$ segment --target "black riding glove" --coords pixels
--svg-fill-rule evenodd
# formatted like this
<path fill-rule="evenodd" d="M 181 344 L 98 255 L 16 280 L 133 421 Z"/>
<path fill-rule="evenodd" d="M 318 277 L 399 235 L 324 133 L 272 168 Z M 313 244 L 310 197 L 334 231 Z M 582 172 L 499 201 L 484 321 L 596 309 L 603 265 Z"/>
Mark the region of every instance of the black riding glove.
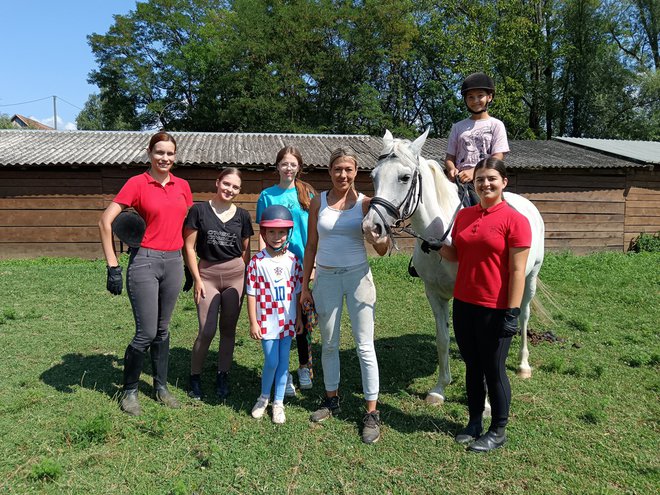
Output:
<path fill-rule="evenodd" d="M 444 243 L 439 240 L 434 238 L 430 238 L 430 239 L 422 241 L 421 248 L 424 253 L 429 254 L 431 250 L 435 251 L 439 251 Z"/>
<path fill-rule="evenodd" d="M 122 270 L 121 266 L 113 266 L 115 267 L 107 266 L 107 282 L 106 287 L 109 292 L 114 295 L 120 295 L 122 291 L 123 282 L 122 277 Z"/>
<path fill-rule="evenodd" d="M 501 337 L 504 338 L 512 337 L 518 334 L 518 317 L 520 313 L 520 308 L 510 308 L 506 310 L 502 323 L 501 332 Z"/>
<path fill-rule="evenodd" d="M 184 265 L 184 271 L 185 281 L 182 290 L 185 292 L 187 292 L 192 288 L 193 284 L 193 278 L 191 273 L 188 267 Z"/>

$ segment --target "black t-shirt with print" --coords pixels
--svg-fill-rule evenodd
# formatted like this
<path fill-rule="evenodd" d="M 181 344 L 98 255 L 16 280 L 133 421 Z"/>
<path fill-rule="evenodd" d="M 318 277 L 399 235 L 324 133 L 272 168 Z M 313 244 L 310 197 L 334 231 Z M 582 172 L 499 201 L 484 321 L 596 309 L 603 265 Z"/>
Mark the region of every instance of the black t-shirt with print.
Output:
<path fill-rule="evenodd" d="M 199 258 L 212 262 L 225 262 L 242 256 L 242 240 L 253 235 L 254 233 L 249 212 L 243 208 L 237 207 L 236 212 L 233 217 L 226 222 L 222 222 L 214 212 L 208 201 L 201 203 L 196 203 L 190 209 L 184 224 L 186 228 L 197 230 L 196 251 Z"/>

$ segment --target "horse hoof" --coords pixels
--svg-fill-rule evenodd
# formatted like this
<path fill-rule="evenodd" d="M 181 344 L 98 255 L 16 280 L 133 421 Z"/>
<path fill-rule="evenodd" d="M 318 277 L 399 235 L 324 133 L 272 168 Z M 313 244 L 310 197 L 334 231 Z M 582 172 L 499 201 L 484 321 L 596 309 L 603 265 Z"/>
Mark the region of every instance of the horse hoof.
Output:
<path fill-rule="evenodd" d="M 440 406 L 444 404 L 445 398 L 440 394 L 433 392 L 429 392 L 426 397 L 425 401 L 426 403 L 431 405 Z"/>
<path fill-rule="evenodd" d="M 523 368 L 519 367 L 517 371 L 517 376 L 523 379 L 527 379 L 531 378 L 532 374 L 532 369 L 530 368 Z"/>

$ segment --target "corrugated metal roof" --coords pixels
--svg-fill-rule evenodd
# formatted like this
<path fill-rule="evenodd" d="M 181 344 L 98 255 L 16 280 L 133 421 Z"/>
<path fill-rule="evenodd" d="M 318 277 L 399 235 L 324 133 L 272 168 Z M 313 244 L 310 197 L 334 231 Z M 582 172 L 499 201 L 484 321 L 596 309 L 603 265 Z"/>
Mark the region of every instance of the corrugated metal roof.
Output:
<path fill-rule="evenodd" d="M 605 139 L 581 138 L 567 137 L 555 137 L 556 140 L 568 143 L 586 148 L 603 152 L 620 157 L 649 164 L 660 164 L 660 142 L 650 141 L 619 140 Z"/>
<path fill-rule="evenodd" d="M 177 164 L 185 165 L 219 166 L 229 164 L 263 167 L 271 165 L 278 150 L 287 145 L 298 146 L 308 166 L 325 166 L 332 150 L 340 146 L 353 148 L 365 167 L 376 159 L 380 150 L 381 142 L 369 136 L 234 133 L 172 132 L 177 141 Z M 35 165 L 127 165 L 148 163 L 146 148 L 152 132 L 126 131 L 56 131 L 0 130 L 0 165 L 28 166 Z"/>
<path fill-rule="evenodd" d="M 237 133 L 174 132 L 178 146 L 177 161 L 178 165 L 194 165 L 216 167 L 230 165 L 261 168 L 272 166 L 277 151 L 286 145 L 294 145 L 300 149 L 308 167 L 326 167 L 331 151 L 340 146 L 352 148 L 358 156 L 358 163 L 361 170 L 374 168 L 382 147 L 382 137 L 359 135 L 346 135 Z M 0 166 L 126 166 L 148 163 L 146 147 L 153 132 L 125 131 L 56 131 L 0 130 Z M 510 168 L 623 168 L 646 166 L 640 163 L 613 157 L 553 140 L 549 141 L 510 141 L 511 153 L 505 160 Z M 429 138 L 424 146 L 423 155 L 441 162 L 444 158 L 447 142 L 445 138 Z"/>

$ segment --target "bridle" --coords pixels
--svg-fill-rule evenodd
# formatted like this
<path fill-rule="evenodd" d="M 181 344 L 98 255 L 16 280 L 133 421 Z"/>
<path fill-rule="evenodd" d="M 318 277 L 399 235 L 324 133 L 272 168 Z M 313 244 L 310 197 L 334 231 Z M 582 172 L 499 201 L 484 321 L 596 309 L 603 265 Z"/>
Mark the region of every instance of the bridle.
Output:
<path fill-rule="evenodd" d="M 380 218 L 385 229 L 386 234 L 392 241 L 389 252 L 391 254 L 392 249 L 399 250 L 395 240 L 395 236 L 401 237 L 404 232 L 418 239 L 428 242 L 430 240 L 425 238 L 416 232 L 408 225 L 404 225 L 404 222 L 413 216 L 422 201 L 422 184 L 421 175 L 419 169 L 419 158 L 417 158 L 417 162 L 414 168 L 409 188 L 402 202 L 397 206 L 384 198 L 375 196 L 371 200 L 369 209 L 373 209 Z M 462 208 L 462 204 L 459 203 L 446 230 L 438 241 L 443 242 L 449 234 L 459 210 Z M 383 161 L 396 156 L 394 152 L 390 152 L 392 153 L 380 155 L 377 161 L 377 166 Z M 377 206 L 382 207 L 389 215 L 395 219 L 393 224 L 388 223 L 383 214 Z M 466 187 L 458 181 L 459 187 Z"/>
<path fill-rule="evenodd" d="M 397 206 L 384 198 L 375 196 L 371 200 L 369 209 L 373 209 L 380 218 L 385 229 L 387 235 L 392 241 L 390 252 L 394 249 L 399 250 L 394 237 L 404 232 L 423 240 L 425 239 L 419 235 L 411 228 L 402 224 L 413 215 L 422 201 L 422 183 L 419 168 L 419 163 L 418 161 L 412 175 L 409 188 L 401 203 Z M 395 219 L 394 223 L 390 224 L 377 206 L 381 206 L 391 217 Z M 395 157 L 395 152 L 378 156 L 378 163 L 393 157 Z"/>

